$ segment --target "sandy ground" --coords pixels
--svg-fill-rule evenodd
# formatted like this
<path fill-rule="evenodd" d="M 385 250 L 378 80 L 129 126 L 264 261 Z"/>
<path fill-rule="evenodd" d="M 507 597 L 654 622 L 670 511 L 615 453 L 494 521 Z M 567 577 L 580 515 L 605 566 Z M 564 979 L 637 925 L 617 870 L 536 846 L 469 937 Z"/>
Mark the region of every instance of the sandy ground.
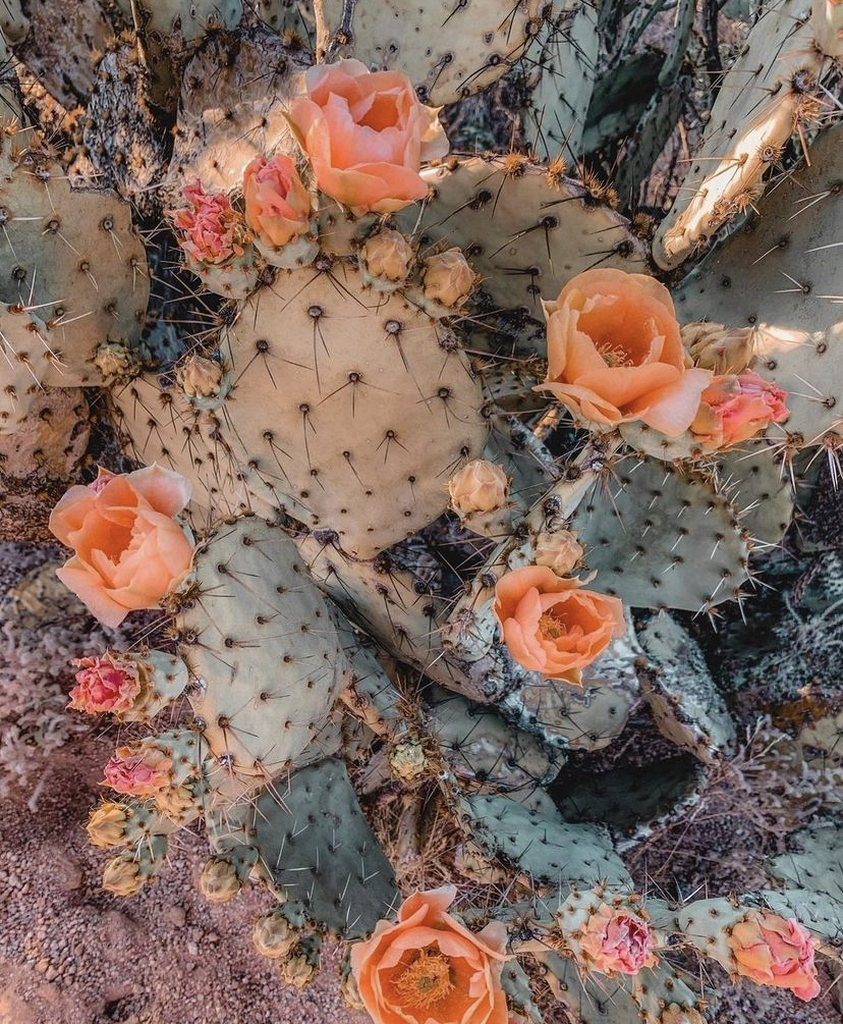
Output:
<path fill-rule="evenodd" d="M 369 1017 L 348 1010 L 338 990 L 336 951 L 323 956 L 323 970 L 313 984 L 302 992 L 282 988 L 270 963 L 256 955 L 250 941 L 251 920 L 270 904 L 267 896 L 256 890 L 243 891 L 231 904 L 211 906 L 200 894 L 196 880 L 207 845 L 199 835 L 182 835 L 160 880 L 132 899 L 118 900 L 101 891 L 98 879 L 107 854 L 89 847 L 83 824 L 99 796 L 97 782 L 114 740 L 104 737 L 65 747 L 54 763 L 34 814 L 26 808 L 26 794 L 0 802 L 0 1024 L 325 1024 L 365 1024 Z"/>

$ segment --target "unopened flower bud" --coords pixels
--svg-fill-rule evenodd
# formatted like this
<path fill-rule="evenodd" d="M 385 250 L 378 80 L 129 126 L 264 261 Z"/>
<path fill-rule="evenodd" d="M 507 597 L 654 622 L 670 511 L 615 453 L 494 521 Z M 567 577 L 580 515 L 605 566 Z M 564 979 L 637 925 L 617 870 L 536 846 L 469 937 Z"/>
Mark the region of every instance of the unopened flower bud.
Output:
<path fill-rule="evenodd" d="M 755 331 L 750 327 L 729 328 L 719 323 L 703 322 L 696 322 L 680 326 L 682 341 L 697 367 L 711 370 L 720 375 L 741 373 L 749 364 L 753 355 Z"/>
<path fill-rule="evenodd" d="M 364 281 L 379 291 L 392 291 L 406 281 L 415 254 L 411 245 L 401 233 L 388 228 L 369 238 L 362 247 L 359 254 L 359 262 Z"/>
<path fill-rule="evenodd" d="M 478 459 L 467 464 L 450 479 L 448 486 L 452 508 L 462 516 L 475 512 L 491 512 L 503 506 L 507 499 L 509 490 L 509 480 L 503 469 L 495 463 L 486 460 Z"/>
<path fill-rule="evenodd" d="M 111 848 L 121 844 L 125 838 L 125 828 L 127 820 L 126 808 L 117 802 L 105 802 L 91 812 L 86 828 L 90 840 L 93 845 L 100 848 Z"/>
<path fill-rule="evenodd" d="M 432 256 L 425 261 L 425 270 L 423 282 L 423 290 L 425 298 L 448 308 L 459 308 L 469 296 L 475 284 L 477 277 L 469 265 L 460 249 L 454 248 Z"/>
<path fill-rule="evenodd" d="M 176 375 L 178 382 L 184 393 L 190 397 L 215 397 L 220 393 L 223 376 L 223 369 L 218 362 L 199 355 L 193 354 L 177 368 Z"/>
<path fill-rule="evenodd" d="M 541 533 L 537 536 L 535 544 L 535 561 L 537 565 L 550 567 L 558 576 L 568 576 L 583 556 L 584 550 L 577 540 L 574 534 L 566 530 L 562 530 L 555 533 Z"/>
<path fill-rule="evenodd" d="M 283 983 L 299 989 L 304 988 L 312 979 L 319 969 L 320 959 L 321 940 L 318 935 L 314 934 L 303 939 L 295 946 L 290 955 L 279 961 L 279 974 Z"/>
<path fill-rule="evenodd" d="M 389 753 L 389 764 L 394 774 L 401 780 L 405 782 L 412 782 L 426 774 L 428 770 L 428 760 L 422 745 L 418 740 L 408 739 L 395 745 Z"/>
<path fill-rule="evenodd" d="M 140 363 L 124 342 L 107 342 L 99 345 L 94 356 L 94 362 L 101 374 L 104 382 L 109 383 L 137 376 L 141 368 Z"/>
<path fill-rule="evenodd" d="M 234 865 L 228 859 L 217 857 L 212 857 L 205 863 L 200 876 L 200 887 L 204 896 L 211 902 L 225 902 L 237 895 L 242 887 L 242 882 Z"/>
<path fill-rule="evenodd" d="M 127 897 L 137 894 L 147 880 L 142 876 L 139 863 L 129 853 L 115 857 L 107 863 L 104 868 L 102 885 L 105 890 L 115 896 Z"/>
<path fill-rule="evenodd" d="M 301 930 L 305 924 L 305 916 L 298 904 L 288 903 L 277 906 L 256 920 L 252 933 L 253 944 L 260 955 L 272 959 L 285 958 L 301 937 Z"/>

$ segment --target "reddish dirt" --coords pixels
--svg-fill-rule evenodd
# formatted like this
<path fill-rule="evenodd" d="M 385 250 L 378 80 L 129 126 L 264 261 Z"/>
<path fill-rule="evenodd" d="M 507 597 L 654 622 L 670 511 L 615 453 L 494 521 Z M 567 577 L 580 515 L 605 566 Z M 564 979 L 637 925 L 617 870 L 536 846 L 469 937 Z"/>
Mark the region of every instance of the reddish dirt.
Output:
<path fill-rule="evenodd" d="M 107 853 L 89 847 L 83 826 L 89 808 L 98 801 L 100 771 L 113 745 L 113 736 L 67 745 L 53 761 L 34 814 L 26 807 L 28 793 L 0 802 L 0 1024 L 325 1024 L 366 1024 L 368 1017 L 347 1009 L 338 990 L 336 949 L 323 954 L 323 970 L 311 986 L 302 992 L 283 988 L 271 964 L 254 953 L 250 938 L 251 922 L 270 902 L 266 894 L 251 888 L 226 905 L 210 905 L 200 894 L 196 880 L 207 849 L 203 836 L 183 832 L 171 846 L 170 862 L 158 882 L 129 900 L 114 899 L 100 889 L 99 878 Z"/>

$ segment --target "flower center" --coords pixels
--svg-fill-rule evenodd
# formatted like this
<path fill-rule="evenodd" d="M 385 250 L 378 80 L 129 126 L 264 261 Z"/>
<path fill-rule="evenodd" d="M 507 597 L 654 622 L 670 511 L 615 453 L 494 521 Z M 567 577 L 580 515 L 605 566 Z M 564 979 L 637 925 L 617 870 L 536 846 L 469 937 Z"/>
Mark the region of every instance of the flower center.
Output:
<path fill-rule="evenodd" d="M 609 342 L 596 344 L 597 349 L 607 366 L 613 368 L 621 366 L 633 366 L 632 356 L 620 345 Z"/>
<path fill-rule="evenodd" d="M 547 612 L 540 616 L 538 624 L 538 629 L 543 639 L 558 639 L 568 632 L 565 626 L 558 618 Z"/>
<path fill-rule="evenodd" d="M 395 989 L 406 1005 L 426 1009 L 443 999 L 455 988 L 450 979 L 450 961 L 441 953 L 422 949 L 417 957 L 401 974 L 394 982 Z"/>

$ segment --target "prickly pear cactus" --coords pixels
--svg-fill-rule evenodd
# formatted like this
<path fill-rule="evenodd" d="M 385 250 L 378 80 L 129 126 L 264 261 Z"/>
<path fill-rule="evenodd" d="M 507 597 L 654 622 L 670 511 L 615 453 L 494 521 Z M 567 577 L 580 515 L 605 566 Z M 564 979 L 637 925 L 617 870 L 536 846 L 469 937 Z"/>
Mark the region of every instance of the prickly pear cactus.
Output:
<path fill-rule="evenodd" d="M 114 897 L 133 897 L 167 871 L 182 829 L 202 830 L 209 850 L 198 883 L 210 903 L 226 903 L 251 886 L 261 894 L 251 939 L 285 985 L 303 989 L 318 972 L 325 938 L 342 946 L 341 992 L 378 1024 L 543 1024 L 563 1012 L 578 1024 L 742 1024 L 744 994 L 794 1021 L 793 1000 L 816 1001 L 811 1023 L 828 1021 L 824 962 L 840 958 L 839 684 L 826 667 L 838 643 L 838 445 L 840 178 L 839 18 L 834 3 L 762 5 L 749 24 L 693 5 L 468 0 L 442 5 L 369 0 L 196 3 L 115 2 L 62 20 L 27 2 L 1 13 L 0 224 L 0 479 L 4 543 L 55 538 L 68 550 L 57 576 L 115 639 L 137 623 L 136 642 L 74 652 L 68 716 L 91 715 L 115 739 L 87 834 L 108 855 L 102 885 Z M 0 685 L 0 760 L 16 777 L 38 713 Z M 32 651 L 31 623 L 60 605 L 4 581 L 0 590 L 34 606 L 3 621 L 10 652 Z"/>

